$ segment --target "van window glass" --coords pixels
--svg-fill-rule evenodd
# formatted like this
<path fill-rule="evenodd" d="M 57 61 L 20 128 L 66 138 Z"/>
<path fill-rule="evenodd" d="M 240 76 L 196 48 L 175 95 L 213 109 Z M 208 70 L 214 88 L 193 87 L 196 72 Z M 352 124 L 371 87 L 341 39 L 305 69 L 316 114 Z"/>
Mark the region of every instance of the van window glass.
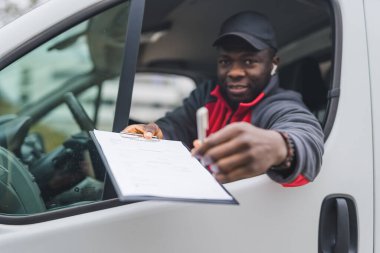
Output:
<path fill-rule="evenodd" d="M 7 67 L 0 71 L 0 214 L 22 215 L 43 212 L 100 201 L 102 197 L 105 172 L 103 165 L 88 135 L 88 130 L 95 128 L 111 131 L 115 103 L 108 100 L 117 99 L 102 96 L 117 89 L 118 83 L 113 81 L 120 76 L 129 2 L 124 3 L 103 12 L 75 26 L 53 38 L 38 47 Z"/>

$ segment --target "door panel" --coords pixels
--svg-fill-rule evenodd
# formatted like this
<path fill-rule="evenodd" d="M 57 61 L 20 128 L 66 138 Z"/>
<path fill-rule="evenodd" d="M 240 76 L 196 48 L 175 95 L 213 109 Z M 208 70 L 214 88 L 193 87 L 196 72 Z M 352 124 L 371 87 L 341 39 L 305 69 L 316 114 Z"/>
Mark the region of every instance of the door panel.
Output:
<path fill-rule="evenodd" d="M 378 46 L 380 42 L 380 34 L 378 31 L 379 16 L 376 10 L 380 8 L 380 2 L 375 0 L 365 0 L 365 5 L 366 23 L 367 31 L 369 64 L 370 68 L 370 77 L 372 93 L 373 122 L 374 154 L 374 165 L 375 163 L 374 180 L 375 185 L 374 198 L 375 203 L 374 210 L 374 218 L 375 232 L 380 230 L 380 222 L 377 215 L 380 209 L 380 191 L 379 187 L 380 177 L 380 148 L 379 150 L 380 142 L 380 88 L 380 74 L 379 70 L 380 62 L 380 49 Z M 380 248 L 380 233 L 378 232 L 374 234 L 375 243 L 374 252 L 379 252 Z"/>

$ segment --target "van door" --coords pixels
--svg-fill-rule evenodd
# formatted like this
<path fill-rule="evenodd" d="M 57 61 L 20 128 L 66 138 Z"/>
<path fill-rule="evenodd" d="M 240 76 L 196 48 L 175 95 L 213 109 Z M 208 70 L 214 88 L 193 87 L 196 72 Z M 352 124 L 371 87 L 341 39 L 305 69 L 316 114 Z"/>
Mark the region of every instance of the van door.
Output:
<path fill-rule="evenodd" d="M 50 250 L 56 252 L 262 252 L 321 252 L 318 245 L 321 211 L 323 205 L 327 196 L 339 205 L 340 214 L 347 210 L 357 217 L 359 234 L 357 246 L 359 252 L 373 252 L 374 192 L 373 178 L 374 174 L 373 134 L 372 129 L 372 120 L 370 83 L 367 48 L 366 26 L 363 1 L 332 0 L 335 23 L 335 53 L 333 67 L 334 94 L 339 94 L 339 105 L 330 109 L 336 111 L 336 115 L 330 123 L 332 127 L 325 144 L 324 160 L 320 175 L 310 184 L 296 188 L 285 188 L 273 182 L 265 175 L 231 183 L 224 185 L 239 202 L 240 206 L 227 206 L 207 204 L 172 203 L 148 201 L 123 205 L 112 204 L 114 200 L 101 201 L 100 205 L 90 204 L 85 207 L 88 212 L 77 213 L 75 208 L 68 208 L 66 217 L 60 217 L 60 211 L 50 211 L 52 219 L 46 219 L 44 215 L 29 215 L 29 224 L 21 224 L 19 217 L 0 216 L 0 251 L 5 252 L 38 252 Z M 334 240 L 338 236 L 335 231 L 342 231 L 340 227 L 334 226 L 340 215 L 332 213 L 331 227 L 324 231 L 331 235 L 330 246 L 331 252 L 337 252 L 335 243 L 339 241 L 341 252 L 352 246 L 349 241 Z M 340 208 L 343 199 L 349 199 L 348 209 Z M 345 235 L 355 237 L 355 231 L 351 234 L 343 229 Z M 220 0 L 213 1 L 215 9 L 220 5 Z M 189 6 L 199 1 L 189 1 Z M 115 108 L 120 112 L 125 109 Z M 345 224 L 344 218 L 340 224 Z"/>

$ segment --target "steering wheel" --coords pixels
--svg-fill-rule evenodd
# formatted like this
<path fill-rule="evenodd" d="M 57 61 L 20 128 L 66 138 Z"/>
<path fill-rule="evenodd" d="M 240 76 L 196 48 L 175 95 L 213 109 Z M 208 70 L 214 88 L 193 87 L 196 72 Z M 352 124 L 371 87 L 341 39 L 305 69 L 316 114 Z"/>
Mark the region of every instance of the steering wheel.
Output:
<path fill-rule="evenodd" d="M 74 93 L 69 92 L 64 95 L 64 97 L 65 101 L 74 117 L 75 120 L 81 129 L 81 130 L 86 131 L 91 131 L 95 129 L 95 126 L 92 120 L 91 120 L 81 104 L 80 103 L 78 99 L 72 94 Z"/>
<path fill-rule="evenodd" d="M 84 132 L 87 132 L 88 137 L 88 131 L 91 131 L 95 129 L 95 125 L 88 115 L 79 101 L 73 94 L 74 93 L 69 92 L 64 95 L 65 101 L 74 117 L 77 123 Z M 93 165 L 94 173 L 97 180 L 103 180 L 105 175 L 105 168 L 98 154 L 98 152 L 93 142 L 90 142 L 88 149 L 91 161 Z"/>

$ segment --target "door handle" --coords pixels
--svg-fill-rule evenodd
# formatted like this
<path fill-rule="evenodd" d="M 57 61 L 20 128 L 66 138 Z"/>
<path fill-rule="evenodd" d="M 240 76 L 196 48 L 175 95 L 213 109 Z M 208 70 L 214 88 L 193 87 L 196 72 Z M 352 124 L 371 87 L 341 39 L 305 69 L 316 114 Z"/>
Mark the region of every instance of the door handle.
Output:
<path fill-rule="evenodd" d="M 335 200 L 336 208 L 337 220 L 336 239 L 336 243 L 334 253 L 346 252 L 348 253 L 349 251 L 350 232 L 349 225 L 350 227 L 349 220 L 349 216 L 348 205 L 346 199 L 342 198 L 336 198 Z"/>
<path fill-rule="evenodd" d="M 352 198 L 346 195 L 330 195 L 324 199 L 321 209 L 319 228 L 319 237 L 318 241 L 319 247 L 319 253 L 357 253 L 357 239 L 358 235 L 357 228 L 357 219 L 355 203 Z"/>

